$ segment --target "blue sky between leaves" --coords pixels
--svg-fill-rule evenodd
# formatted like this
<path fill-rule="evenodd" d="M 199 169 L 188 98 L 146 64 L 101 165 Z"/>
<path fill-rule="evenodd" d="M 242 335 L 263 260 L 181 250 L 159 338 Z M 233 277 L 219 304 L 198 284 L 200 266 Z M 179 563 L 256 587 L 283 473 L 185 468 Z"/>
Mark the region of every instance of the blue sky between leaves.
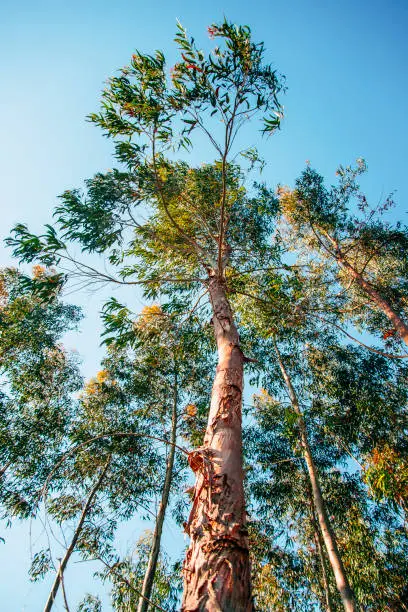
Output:
<path fill-rule="evenodd" d="M 177 17 L 205 48 L 208 44 L 206 26 L 227 16 L 230 20 L 250 25 L 256 39 L 266 41 L 267 56 L 286 77 L 288 90 L 284 97 L 285 117 L 280 133 L 260 143 L 256 132 L 252 135 L 268 163 L 263 175 L 268 184 L 292 184 L 307 161 L 333 182 L 336 165 L 350 163 L 361 156 L 368 160 L 369 174 L 361 181 L 373 204 L 393 190 L 398 205 L 391 215 L 406 223 L 407 184 L 406 177 L 408 123 L 407 114 L 408 88 L 406 80 L 408 5 L 405 1 L 352 0 L 290 0 L 286 2 L 227 0 L 146 2 L 119 0 L 112 2 L 90 0 L 15 2 L 4 0 L 0 3 L 0 128 L 1 240 L 16 222 L 25 222 L 36 232 L 49 220 L 58 195 L 68 188 L 80 187 L 84 179 L 112 167 L 111 146 L 96 128 L 85 121 L 85 115 L 98 109 L 100 92 L 105 79 L 126 63 L 135 48 L 148 52 L 160 47 L 169 59 L 169 68 L 173 65 L 176 51 L 172 42 Z M 1 609 L 10 612 L 39 610 L 43 606 L 52 576 L 41 584 L 30 585 L 26 572 L 29 562 L 28 525 L 16 525 L 6 532 L 6 545 L 0 544 L 0 562 L 3 568 L 0 595 Z M 81 353 L 84 375 L 91 376 L 98 368 L 101 352 L 99 310 L 109 291 L 94 293 L 82 291 L 66 297 L 84 308 L 86 316 L 79 334 L 70 334 L 65 343 Z M 92 570 L 83 564 L 73 564 L 67 575 L 67 592 L 73 609 L 84 591 L 98 589 L 91 578 Z M 130 550 L 144 525 L 136 520 L 121 530 L 121 551 Z M 166 543 L 174 552 L 184 544 L 170 525 L 166 532 Z M 136 311 L 143 303 L 133 288 L 125 297 Z M 210 156 L 209 148 L 194 152 L 195 164 Z M 10 253 L 1 246 L 0 265 L 12 264 Z M 37 523 L 35 533 L 42 531 Z M 59 601 L 56 610 L 63 610 Z"/>

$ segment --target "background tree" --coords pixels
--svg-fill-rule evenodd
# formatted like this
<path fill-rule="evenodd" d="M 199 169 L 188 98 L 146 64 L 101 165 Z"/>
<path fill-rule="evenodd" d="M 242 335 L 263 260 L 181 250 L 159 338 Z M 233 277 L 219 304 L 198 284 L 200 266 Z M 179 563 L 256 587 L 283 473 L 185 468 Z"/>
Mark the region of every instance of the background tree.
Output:
<path fill-rule="evenodd" d="M 156 305 L 145 307 L 137 318 L 132 317 L 131 313 L 122 306 L 118 316 L 118 305 L 114 302 L 105 311 L 106 334 L 117 334 L 108 338 L 109 347 L 130 344 L 135 352 L 136 362 L 133 362 L 132 375 L 139 379 L 141 366 L 149 382 L 149 395 L 146 401 L 146 410 L 149 410 L 149 418 L 160 423 L 162 430 L 161 436 L 169 439 L 169 445 L 166 451 L 166 466 L 151 544 L 151 549 L 142 584 L 137 586 L 140 591 L 138 611 L 144 612 L 148 609 L 155 578 L 156 568 L 159 559 L 162 531 L 171 491 L 179 490 L 185 476 L 185 465 L 183 456 L 176 459 L 176 443 L 181 435 L 186 439 L 194 441 L 196 430 L 196 418 L 198 414 L 207 412 L 210 389 L 213 347 L 208 332 L 204 333 L 196 317 L 192 316 L 180 323 L 178 313 Z M 172 484 L 177 472 L 176 483 Z"/>
<path fill-rule="evenodd" d="M 83 558 L 100 561 L 105 569 L 103 578 L 111 577 L 114 584 L 131 591 L 131 602 L 138 595 L 140 608 L 146 609 L 151 600 L 159 558 L 163 525 L 171 494 L 179 494 L 186 477 L 187 462 L 184 457 L 175 457 L 179 435 L 189 436 L 189 422 L 208 402 L 211 355 L 208 337 L 191 321 L 179 329 L 159 306 L 147 307 L 135 320 L 127 310 L 119 319 L 108 310 L 105 314 L 108 354 L 99 373 L 87 383 L 81 396 L 70 435 L 71 448 L 64 453 L 49 476 L 44 496 L 48 515 L 62 527 L 69 543 L 59 566 L 55 567 L 56 575 L 45 609 L 51 610 L 60 586 L 64 586 L 64 572 L 72 555 L 78 551 Z M 114 538 L 118 525 L 137 513 L 155 519 L 149 560 L 138 567 L 145 567 L 145 575 L 140 584 L 128 575 L 131 567 L 127 560 L 121 560 L 115 549 Z M 32 569 L 33 578 L 42 577 L 51 565 L 50 550 L 37 552 Z M 75 520 L 71 534 L 69 525 Z M 147 540 L 141 549 L 147 550 Z M 157 509 L 154 501 L 160 499 Z"/>
<path fill-rule="evenodd" d="M 393 375 L 389 376 L 390 403 L 385 402 L 383 381 L 367 375 L 367 369 L 358 370 L 358 358 L 367 357 L 367 353 L 353 347 L 330 347 L 325 337 L 320 347 L 309 347 L 303 358 L 289 345 L 285 354 L 300 389 L 313 456 L 320 477 L 322 494 L 328 509 L 328 517 L 335 531 L 346 569 L 360 605 L 373 609 L 381 600 L 385 606 L 390 600 L 400 600 L 400 605 L 405 605 L 404 585 L 406 534 L 399 516 L 389 507 L 373 504 L 357 467 L 360 453 L 354 442 L 360 440 L 375 445 L 375 440 L 370 440 L 370 429 L 377 429 L 379 438 L 383 434 L 377 425 L 386 418 L 387 409 L 397 414 L 401 412 L 401 385 L 395 385 L 393 394 Z M 301 434 L 297 416 L 286 399 L 275 360 L 266 354 L 263 361 L 269 365 L 264 382 L 272 395 L 265 391 L 256 400 L 256 427 L 250 429 L 250 439 L 245 442 L 251 460 L 249 475 L 249 489 L 254 497 L 253 513 L 272 523 L 271 532 L 286 538 L 287 545 L 294 539 L 293 545 L 301 557 L 304 575 L 309 591 L 308 598 L 318 597 L 324 608 L 328 607 L 324 592 L 323 564 L 318 559 L 319 554 L 310 483 L 302 456 Z M 368 360 L 379 361 L 377 367 L 395 368 L 395 362 L 368 353 Z M 331 609 L 338 609 L 339 602 L 334 590 L 333 578 L 329 575 L 329 591 Z M 341 426 L 340 413 L 351 415 L 351 422 Z M 341 361 L 332 358 L 331 350 L 342 355 Z M 358 412 L 361 417 L 360 426 L 366 432 L 358 431 Z"/>
<path fill-rule="evenodd" d="M 381 218 L 394 204 L 391 196 L 372 208 L 357 182 L 360 175 L 366 171 L 365 161 L 358 159 L 356 168 L 340 166 L 337 172 L 339 178 L 338 185 L 329 188 L 324 185 L 324 178 L 308 166 L 297 181 L 293 191 L 281 189 L 280 200 L 283 214 L 287 222 L 288 236 L 305 257 L 304 261 L 309 262 L 320 276 L 322 267 L 326 276 L 331 275 L 331 281 L 328 287 L 332 303 L 340 320 L 350 321 L 398 347 L 401 341 L 408 343 L 407 308 L 407 268 L 408 238 L 407 229 L 399 222 L 393 225 Z"/>
<path fill-rule="evenodd" d="M 76 356 L 67 353 L 61 343 L 61 338 L 68 330 L 76 328 L 81 316 L 80 309 L 63 303 L 60 298 L 60 280 L 57 274 L 35 265 L 32 279 L 15 269 L 3 269 L 0 273 L 0 366 L 1 381 L 0 402 L 0 460 L 1 470 L 0 495 L 3 517 L 9 520 L 14 516 L 26 517 L 36 510 L 36 501 L 46 477 L 64 445 L 74 413 L 72 393 L 80 388 L 81 382 Z M 45 300 L 42 291 L 46 285 L 52 288 Z"/>
<path fill-rule="evenodd" d="M 64 535 L 66 549 L 59 564 L 54 562 L 51 547 L 38 551 L 34 558 L 31 570 L 32 579 L 42 578 L 51 569 L 55 569 L 55 578 L 44 610 L 51 610 L 61 586 L 67 591 L 64 574 L 73 554 L 79 553 L 83 559 L 109 560 L 115 557 L 114 539 L 118 525 L 144 509 L 151 501 L 157 491 L 160 468 L 160 456 L 152 442 L 156 438 L 147 419 L 137 418 L 141 394 L 144 389 L 142 380 L 138 383 L 139 396 L 131 404 L 115 379 L 105 369 L 87 383 L 76 408 L 75 417 L 69 430 L 65 446 L 60 452 L 45 481 L 41 494 L 51 535 L 53 534 L 52 525 L 57 524 Z"/>
<path fill-rule="evenodd" d="M 113 608 L 119 612 L 125 612 L 137 609 L 140 601 L 140 589 L 135 587 L 141 586 L 148 571 L 148 563 L 150 558 L 153 543 L 151 538 L 147 535 L 141 537 L 132 555 L 120 563 L 115 568 L 107 570 L 106 574 L 112 582 L 112 589 L 111 593 Z M 175 611 L 179 608 L 182 585 L 181 576 L 181 563 L 172 564 L 168 556 L 161 550 L 157 560 L 154 585 L 151 597 L 150 609 L 157 610 Z"/>
<path fill-rule="evenodd" d="M 310 483 L 310 495 L 312 519 L 315 524 L 318 520 L 321 536 L 316 524 L 315 529 L 318 546 L 323 541 L 328 555 L 335 579 L 345 610 L 356 610 L 356 604 L 354 594 L 350 586 L 337 544 L 335 534 L 330 522 L 325 502 L 323 497 L 318 474 L 309 442 L 307 425 L 299 401 L 298 396 L 292 382 L 291 376 L 286 368 L 275 340 L 272 340 L 277 360 L 290 402 L 292 413 L 296 419 L 299 432 L 300 445 L 305 462 Z M 325 566 L 322 557 L 322 572 L 325 573 Z M 330 600 L 329 593 L 327 599 Z"/>

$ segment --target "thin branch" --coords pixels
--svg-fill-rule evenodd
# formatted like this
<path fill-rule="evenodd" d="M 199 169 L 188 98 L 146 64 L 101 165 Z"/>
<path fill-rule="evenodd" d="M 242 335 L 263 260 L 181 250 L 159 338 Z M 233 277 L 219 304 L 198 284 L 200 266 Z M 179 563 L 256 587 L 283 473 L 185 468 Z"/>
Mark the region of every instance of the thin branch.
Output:
<path fill-rule="evenodd" d="M 192 308 L 188 311 L 187 316 L 183 320 L 180 325 L 184 324 L 192 315 L 197 307 L 198 307 L 199 303 L 204 296 L 208 293 L 209 289 L 207 288 L 204 292 L 200 294 L 200 295 L 194 304 Z"/>
<path fill-rule="evenodd" d="M 52 469 L 48 475 L 39 495 L 39 500 L 45 495 L 50 481 L 57 469 L 63 464 L 66 459 L 82 448 L 98 440 L 110 437 L 142 437 L 172 445 L 181 452 L 189 456 L 189 451 L 182 447 L 174 443 L 174 444 L 165 439 L 150 435 L 145 433 L 131 432 L 112 432 L 93 437 L 75 446 L 63 454 L 61 458 Z"/>
<path fill-rule="evenodd" d="M 66 610 L 66 612 L 70 612 L 66 594 L 64 577 L 63 574 L 61 566 L 61 558 L 60 561 L 60 565 L 59 569 L 62 592 L 64 602 L 64 606 Z"/>
<path fill-rule="evenodd" d="M 341 327 L 335 323 L 324 318 L 319 315 L 308 312 L 307 315 L 311 316 L 320 320 L 325 323 L 333 326 L 350 339 L 370 351 L 380 355 L 387 358 L 396 359 L 403 359 L 408 358 L 408 354 L 398 355 L 391 354 L 382 352 L 367 345 L 351 335 Z"/>
<path fill-rule="evenodd" d="M 88 512 L 93 502 L 94 498 L 111 463 L 111 455 L 102 470 L 96 482 L 90 492 L 83 508 L 72 539 L 61 562 L 44 609 L 44 612 L 50 612 L 52 608 L 56 598 L 63 574 L 67 566 L 71 556 L 75 549 L 82 530 L 83 525 L 87 517 Z"/>
<path fill-rule="evenodd" d="M 114 566 L 111 566 L 101 558 L 99 557 L 94 560 L 98 560 L 109 569 L 109 571 L 113 573 L 133 591 L 140 597 L 141 597 L 157 609 L 163 612 L 166 612 L 166 610 L 151 600 L 146 597 L 137 589 L 121 574 L 118 571 Z"/>
<path fill-rule="evenodd" d="M 153 168 L 157 190 L 165 212 L 168 218 L 174 227 L 177 231 L 193 248 L 202 264 L 206 265 L 205 258 L 209 255 L 201 248 L 196 241 L 186 234 L 176 221 L 170 212 L 167 204 L 163 194 L 157 170 L 155 147 L 155 136 L 153 136 L 152 141 L 152 152 Z M 201 259 L 201 255 L 205 259 Z"/>

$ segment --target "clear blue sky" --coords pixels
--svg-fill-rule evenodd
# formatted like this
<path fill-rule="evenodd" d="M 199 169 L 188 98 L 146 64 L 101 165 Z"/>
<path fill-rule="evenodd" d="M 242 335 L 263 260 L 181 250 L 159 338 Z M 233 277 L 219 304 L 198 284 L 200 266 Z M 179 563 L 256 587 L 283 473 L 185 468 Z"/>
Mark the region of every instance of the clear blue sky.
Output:
<path fill-rule="evenodd" d="M 207 45 L 206 26 L 225 15 L 233 21 L 250 25 L 256 38 L 265 41 L 269 57 L 287 78 L 288 91 L 284 99 L 285 119 L 280 133 L 262 144 L 261 149 L 268 162 L 264 177 L 268 182 L 292 184 L 307 160 L 332 181 L 338 163 L 349 163 L 361 156 L 366 158 L 370 170 L 363 184 L 373 202 L 394 189 L 399 207 L 395 214 L 406 222 L 408 117 L 407 50 L 408 4 L 406 0 L 383 2 L 376 0 L 290 0 L 286 2 L 227 0 L 188 1 L 86 0 L 19 1 L 1 0 L 0 5 L 0 126 L 1 240 L 15 222 L 27 222 L 34 231 L 50 220 L 57 195 L 67 188 L 80 186 L 84 178 L 113 166 L 110 145 L 95 127 L 85 122 L 85 116 L 98 108 L 99 95 L 105 79 L 126 63 L 135 47 L 148 52 L 159 47 L 168 55 L 170 67 L 174 56 L 173 36 L 176 17 L 200 40 Z M 15 528 L 7 534 L 8 545 L 0 545 L 0 562 L 3 569 L 0 590 L 0 608 L 6 612 L 41 610 L 47 587 L 30 586 L 24 574 L 28 559 L 27 528 Z M 85 306 L 87 316 L 81 334 L 69 338 L 69 345 L 78 349 L 84 359 L 84 372 L 90 376 L 96 369 L 100 354 L 98 312 L 104 296 L 84 294 L 69 296 L 72 300 Z M 82 568 L 72 572 L 71 588 L 73 604 L 88 574 Z M 1 247 L 0 265 L 10 264 L 10 254 Z M 130 545 L 136 528 L 130 527 L 123 539 Z"/>

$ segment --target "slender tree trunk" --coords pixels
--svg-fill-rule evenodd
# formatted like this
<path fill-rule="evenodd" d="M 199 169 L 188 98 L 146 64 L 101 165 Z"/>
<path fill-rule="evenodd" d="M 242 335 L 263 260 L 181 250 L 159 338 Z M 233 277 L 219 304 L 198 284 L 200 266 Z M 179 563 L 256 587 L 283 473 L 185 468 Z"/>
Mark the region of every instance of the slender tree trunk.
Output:
<path fill-rule="evenodd" d="M 213 310 L 213 322 L 218 351 L 218 365 L 213 386 L 209 418 L 203 446 L 190 454 L 190 465 L 196 475 L 193 504 L 186 530 L 191 539 L 184 564 L 184 590 L 182 612 L 253 612 L 250 582 L 250 567 L 243 482 L 242 449 L 242 398 L 244 357 L 239 344 L 239 337 L 228 300 L 226 296 L 225 282 L 214 276 L 209 283 L 209 292 Z"/>
<path fill-rule="evenodd" d="M 322 573 L 322 579 L 325 599 L 326 607 L 327 612 L 334 612 L 334 610 L 331 599 L 330 590 L 327 573 L 326 562 L 324 557 L 324 553 L 323 548 L 321 535 L 316 524 L 315 535 L 315 540 L 319 556 Z"/>
<path fill-rule="evenodd" d="M 110 465 L 111 460 L 109 457 L 109 460 L 104 467 L 89 495 L 80 516 L 80 518 L 69 546 L 64 556 L 61 561 L 60 566 L 58 570 L 46 604 L 44 608 L 44 612 L 50 612 L 54 603 L 61 583 L 63 579 L 63 575 L 70 558 L 75 549 L 76 544 L 80 535 L 82 528 L 88 512 L 97 492 Z"/>
<path fill-rule="evenodd" d="M 144 578 L 141 594 L 138 605 L 137 612 L 147 612 L 152 591 L 157 564 L 158 558 L 160 551 L 162 531 L 167 507 L 173 474 L 174 461 L 175 457 L 175 447 L 177 431 L 177 416 L 178 388 L 177 373 L 175 373 L 174 392 L 172 414 L 172 419 L 169 451 L 166 468 L 165 480 L 153 535 L 153 539 L 149 559 Z"/>
<path fill-rule="evenodd" d="M 321 228 L 320 229 L 331 243 L 335 250 L 334 256 L 339 265 L 352 277 L 360 288 L 369 296 L 379 309 L 383 312 L 393 325 L 396 330 L 407 346 L 408 344 L 408 326 L 395 311 L 386 299 L 375 289 L 371 283 L 364 279 L 363 275 L 356 270 L 347 260 L 343 253 L 337 240 L 336 240 Z"/>
<path fill-rule="evenodd" d="M 4 467 L 0 468 L 0 478 L 2 478 L 11 464 L 11 462 L 8 462 Z"/>
<path fill-rule="evenodd" d="M 68 602 L 66 593 L 65 588 L 64 577 L 62 573 L 61 574 L 61 586 L 64 604 L 64 605 L 66 612 L 70 612 Z M 61 568 L 59 568 L 60 573 L 61 572 Z"/>
<path fill-rule="evenodd" d="M 358 272 L 346 261 L 341 256 L 339 259 L 340 264 L 354 279 L 359 287 L 369 296 L 379 309 L 383 311 L 405 343 L 408 346 L 408 326 L 395 311 L 391 306 L 371 284 L 363 278 L 363 276 Z"/>
<path fill-rule="evenodd" d="M 310 486 L 308 486 L 308 493 L 310 501 L 311 511 L 311 517 L 313 526 L 315 543 L 319 558 L 321 568 L 323 587 L 325 603 L 327 612 L 334 612 L 334 608 L 332 603 L 326 565 L 326 560 L 324 554 L 321 532 L 320 532 L 316 517 L 312 491 Z"/>
<path fill-rule="evenodd" d="M 349 584 L 343 563 L 338 548 L 334 532 L 331 526 L 324 501 L 322 495 L 316 468 L 313 459 L 308 441 L 306 426 L 291 380 L 282 362 L 278 348 L 275 342 L 275 349 L 281 373 L 287 387 L 292 406 L 299 418 L 301 443 L 305 460 L 307 467 L 311 485 L 314 505 L 323 539 L 334 575 L 337 588 L 340 594 L 343 605 L 346 612 L 355 612 L 358 610 L 353 592 Z"/>

